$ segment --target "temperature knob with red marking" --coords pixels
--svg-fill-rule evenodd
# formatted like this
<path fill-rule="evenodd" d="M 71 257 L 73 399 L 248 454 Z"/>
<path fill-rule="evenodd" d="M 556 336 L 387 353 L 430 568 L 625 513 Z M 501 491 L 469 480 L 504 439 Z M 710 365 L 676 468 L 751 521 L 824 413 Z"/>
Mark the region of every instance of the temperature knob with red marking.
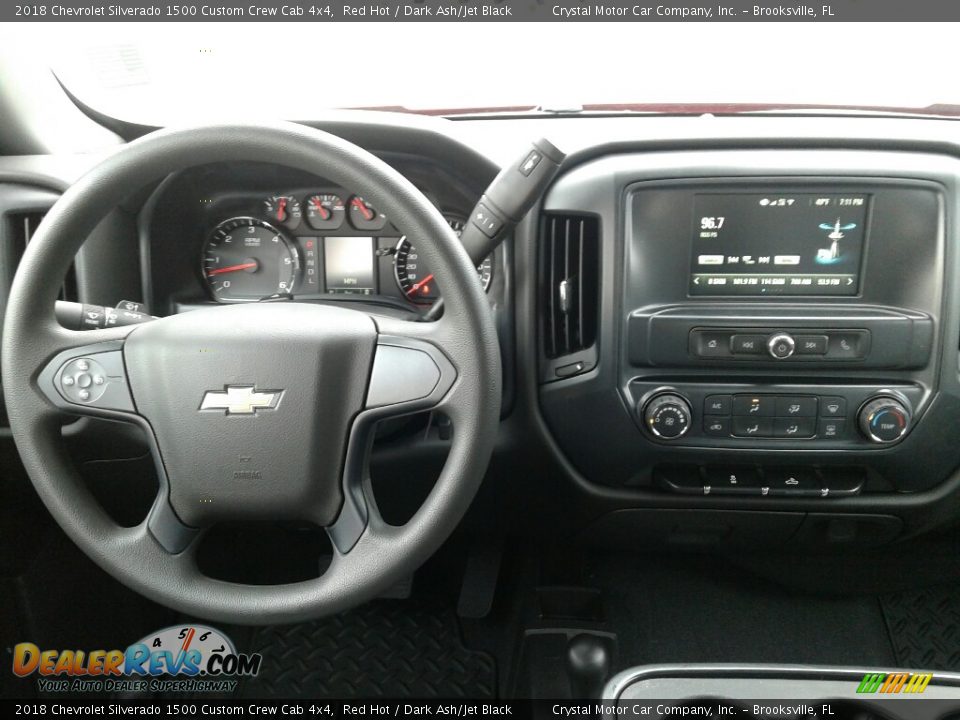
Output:
<path fill-rule="evenodd" d="M 859 412 L 859 424 L 861 432 L 870 441 L 881 444 L 888 444 L 896 442 L 902 438 L 909 428 L 911 420 L 911 415 L 909 410 L 903 402 L 891 397 L 877 397 L 865 403 Z"/>

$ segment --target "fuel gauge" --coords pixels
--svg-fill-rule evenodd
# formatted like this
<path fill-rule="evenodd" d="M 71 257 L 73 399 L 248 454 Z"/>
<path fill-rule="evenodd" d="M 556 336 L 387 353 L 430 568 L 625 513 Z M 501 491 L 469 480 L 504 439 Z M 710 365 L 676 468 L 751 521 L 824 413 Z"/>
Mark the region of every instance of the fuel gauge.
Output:
<path fill-rule="evenodd" d="M 369 203 L 360 196 L 353 196 L 350 201 L 350 206 L 349 211 L 351 224 L 355 229 L 360 230 L 376 231 L 381 229 L 386 225 L 387 219 L 385 215 L 379 212 Z"/>

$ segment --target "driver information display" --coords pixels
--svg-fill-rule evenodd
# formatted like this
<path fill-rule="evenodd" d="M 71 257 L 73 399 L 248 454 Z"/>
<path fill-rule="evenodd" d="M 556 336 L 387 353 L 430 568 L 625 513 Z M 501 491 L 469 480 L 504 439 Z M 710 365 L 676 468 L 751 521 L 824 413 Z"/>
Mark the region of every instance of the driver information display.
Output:
<path fill-rule="evenodd" d="M 324 242 L 324 252 L 327 292 L 333 294 L 350 294 L 371 295 L 376 291 L 375 280 L 374 237 L 351 237 L 327 236 Z"/>
<path fill-rule="evenodd" d="M 734 194 L 697 194 L 694 199 L 694 231 L 690 291 L 691 295 L 856 295 L 858 291 L 869 196 L 864 194 Z"/>

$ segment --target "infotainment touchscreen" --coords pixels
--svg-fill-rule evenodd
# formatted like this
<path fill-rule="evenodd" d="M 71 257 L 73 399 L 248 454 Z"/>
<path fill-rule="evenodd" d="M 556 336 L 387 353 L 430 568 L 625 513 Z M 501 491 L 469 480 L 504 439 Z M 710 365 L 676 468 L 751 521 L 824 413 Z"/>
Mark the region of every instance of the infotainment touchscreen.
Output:
<path fill-rule="evenodd" d="M 866 225 L 869 194 L 805 194 L 703 193 L 695 195 L 692 262 L 689 292 L 694 295 L 855 295 L 859 292 L 861 264 L 866 235 Z"/>

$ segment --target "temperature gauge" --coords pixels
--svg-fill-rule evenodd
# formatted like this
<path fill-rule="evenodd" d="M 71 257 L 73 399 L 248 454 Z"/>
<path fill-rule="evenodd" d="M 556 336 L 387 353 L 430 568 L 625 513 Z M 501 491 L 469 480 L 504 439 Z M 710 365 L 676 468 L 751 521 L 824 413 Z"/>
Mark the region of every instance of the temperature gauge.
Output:
<path fill-rule="evenodd" d="M 345 209 L 343 201 L 337 194 L 317 194 L 309 197 L 306 202 L 306 219 L 311 228 L 318 230 L 331 230 L 339 228 L 343 222 L 345 214 Z"/>

